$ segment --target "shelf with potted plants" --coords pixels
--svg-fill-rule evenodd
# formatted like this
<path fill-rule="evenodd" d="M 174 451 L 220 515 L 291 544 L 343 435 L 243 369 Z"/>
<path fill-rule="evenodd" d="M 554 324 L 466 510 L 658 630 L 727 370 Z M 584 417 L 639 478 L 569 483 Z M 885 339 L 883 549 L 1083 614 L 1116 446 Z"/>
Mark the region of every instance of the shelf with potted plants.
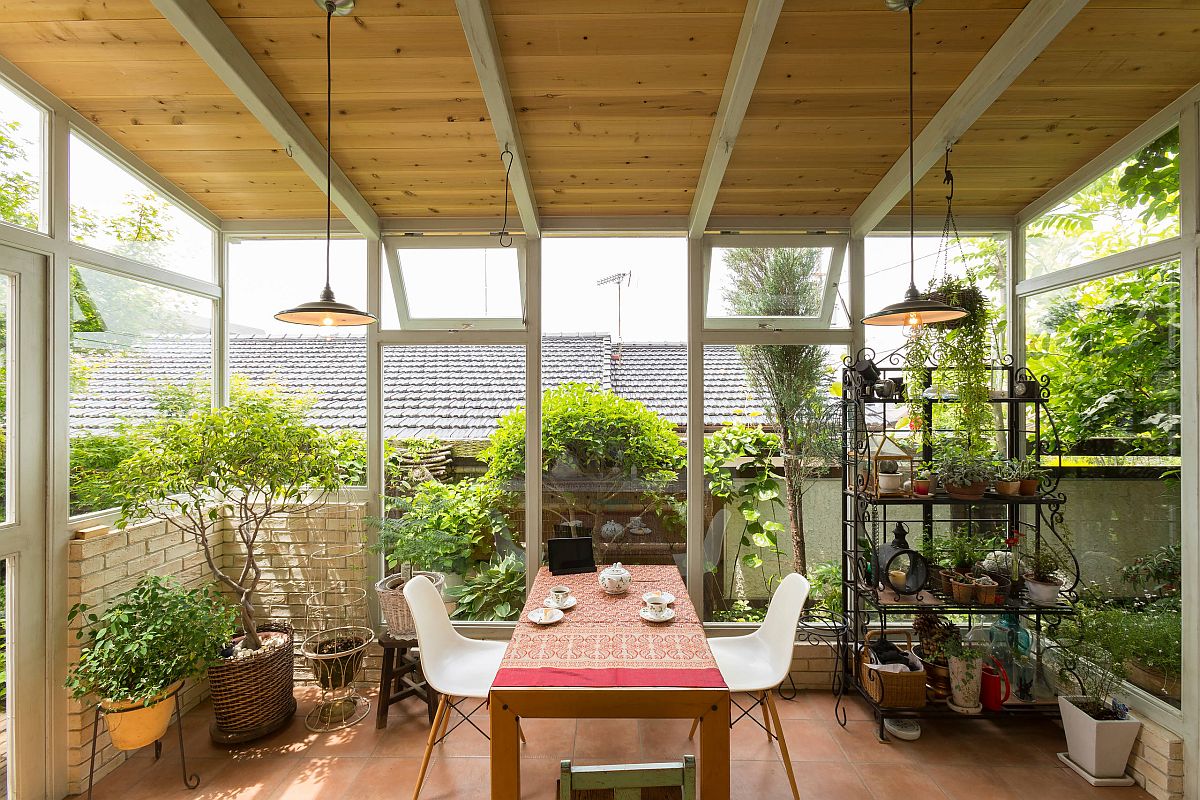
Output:
<path fill-rule="evenodd" d="M 843 592 L 850 640 L 845 659 L 844 689 L 860 693 L 873 707 L 884 739 L 884 719 L 959 714 L 989 717 L 1021 712 L 1058 713 L 1041 658 L 1041 630 L 1073 612 L 1080 569 L 1064 530 L 1062 508 L 1067 499 L 1058 489 L 1058 470 L 1050 466 L 1058 450 L 1053 422 L 1048 413 L 1049 379 L 1015 367 L 1010 360 L 967 369 L 951 360 L 948 377 L 928 350 L 891 360 L 880 367 L 869 350 L 847 360 L 843 378 Z M 1011 671 L 1032 671 L 1033 679 L 1022 681 L 1023 693 L 991 709 L 954 707 L 946 685 L 902 707 L 889 702 L 885 683 L 863 665 L 867 630 L 906 630 L 913 619 L 937 619 L 963 633 L 976 628 L 979 636 L 1002 624 L 1021 639 L 1021 664 L 1006 662 Z M 986 681 L 994 643 L 974 644 L 958 654 L 971 658 L 975 649 L 988 650 Z M 946 670 L 944 655 L 922 663 L 928 675 Z"/>

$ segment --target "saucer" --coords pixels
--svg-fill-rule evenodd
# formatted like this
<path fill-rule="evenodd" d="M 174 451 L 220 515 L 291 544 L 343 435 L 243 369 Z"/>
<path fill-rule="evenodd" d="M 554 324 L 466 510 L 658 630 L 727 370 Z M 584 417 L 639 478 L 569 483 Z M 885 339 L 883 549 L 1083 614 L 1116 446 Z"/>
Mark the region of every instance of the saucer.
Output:
<path fill-rule="evenodd" d="M 667 604 L 669 605 L 674 603 L 676 599 L 672 593 L 668 592 L 659 592 L 658 596 L 662 597 Z M 650 599 L 655 596 L 655 592 L 647 592 L 642 597 L 643 602 L 649 602 Z"/>
<path fill-rule="evenodd" d="M 560 621 L 564 618 L 564 612 L 555 608 L 539 608 L 532 611 L 528 614 L 528 619 L 533 622 L 540 625 L 551 625 Z"/>
<path fill-rule="evenodd" d="M 672 620 L 675 616 L 675 611 L 670 608 L 666 608 L 664 613 L 660 616 L 656 615 L 647 607 L 642 607 L 639 611 L 639 615 L 645 620 L 649 622 L 666 622 Z"/>
<path fill-rule="evenodd" d="M 549 609 L 557 609 L 566 610 L 574 607 L 578 602 L 576 597 L 572 595 L 573 596 L 568 596 L 567 600 L 561 605 L 555 603 L 552 597 L 547 597 L 542 604 Z"/>

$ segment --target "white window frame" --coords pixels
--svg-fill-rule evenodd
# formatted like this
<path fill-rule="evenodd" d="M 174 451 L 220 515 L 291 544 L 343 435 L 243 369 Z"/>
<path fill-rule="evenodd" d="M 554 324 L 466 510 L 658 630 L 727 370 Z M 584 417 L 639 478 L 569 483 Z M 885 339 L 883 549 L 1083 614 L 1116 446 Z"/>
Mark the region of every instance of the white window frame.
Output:
<path fill-rule="evenodd" d="M 523 235 L 513 235 L 511 247 L 517 254 L 518 278 L 522 317 L 473 317 L 469 316 L 438 318 L 411 316 L 400 257 L 402 250 L 473 249 L 484 250 L 500 248 L 497 236 L 466 235 L 462 236 L 440 236 L 408 235 L 404 236 L 384 236 L 383 241 L 384 253 L 401 330 L 416 331 L 474 330 L 483 331 L 522 331 L 526 329 L 529 312 L 529 302 L 527 296 L 527 278 L 528 240 Z"/>
<path fill-rule="evenodd" d="M 823 234 L 714 234 L 701 237 L 701 249 L 703 261 L 704 331 L 734 331 L 845 330 L 832 328 L 832 319 L 835 308 L 838 288 L 844 271 L 849 239 L 849 235 Z M 818 313 L 812 317 L 777 317 L 757 316 L 735 317 L 714 317 L 708 315 L 708 302 L 714 249 L 731 247 L 764 248 L 810 248 L 831 249 L 830 261 L 822 292 L 822 301 Z"/>
<path fill-rule="evenodd" d="M 8 229 L 30 233 L 47 234 L 50 226 L 51 206 L 50 202 L 51 186 L 49 163 L 49 157 L 51 129 L 51 109 L 20 85 L 8 78 L 0 67 L 0 82 L 7 89 L 37 109 L 41 112 L 39 137 L 41 146 L 38 158 L 40 169 L 38 224 L 37 228 L 28 228 L 0 219 L 0 236 L 4 236 Z"/>

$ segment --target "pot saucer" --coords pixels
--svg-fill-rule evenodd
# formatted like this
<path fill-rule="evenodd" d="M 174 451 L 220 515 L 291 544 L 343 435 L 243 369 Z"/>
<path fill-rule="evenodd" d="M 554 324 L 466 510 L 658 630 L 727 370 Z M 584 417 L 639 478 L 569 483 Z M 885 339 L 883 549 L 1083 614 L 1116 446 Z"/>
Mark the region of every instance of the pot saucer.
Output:
<path fill-rule="evenodd" d="M 639 614 L 645 621 L 657 623 L 667 622 L 675 618 L 675 611 L 670 608 L 666 608 L 663 614 L 659 615 L 654 614 L 648 607 L 644 607 L 639 610 Z"/>
<path fill-rule="evenodd" d="M 982 705 L 969 708 L 956 705 L 951 699 L 947 699 L 946 702 L 949 708 L 958 713 L 966 715 L 976 715 L 981 713 L 982 709 Z"/>

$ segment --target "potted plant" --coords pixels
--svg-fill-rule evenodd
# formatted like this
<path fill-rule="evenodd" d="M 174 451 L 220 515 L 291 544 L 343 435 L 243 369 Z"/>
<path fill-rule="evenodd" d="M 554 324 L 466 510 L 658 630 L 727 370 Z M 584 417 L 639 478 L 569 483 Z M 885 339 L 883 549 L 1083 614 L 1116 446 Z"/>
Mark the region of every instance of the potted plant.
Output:
<path fill-rule="evenodd" d="M 901 491 L 903 486 L 903 477 L 900 472 L 899 464 L 893 460 L 878 460 L 877 465 L 877 477 L 878 489 L 880 493 L 896 493 Z"/>
<path fill-rule="evenodd" d="M 1141 722 L 1130 716 L 1126 708 L 1112 699 L 1112 693 L 1123 679 L 1120 665 L 1106 649 L 1099 647 L 1084 638 L 1064 647 L 1059 682 L 1072 688 L 1078 683 L 1079 694 L 1061 694 L 1058 699 L 1071 764 L 1094 780 L 1123 779 L 1131 750 L 1141 727 Z"/>
<path fill-rule="evenodd" d="M 995 464 L 995 487 L 998 494 L 1006 496 L 1017 496 L 1021 494 L 1021 466 L 1019 460 L 1001 459 Z"/>
<path fill-rule="evenodd" d="M 85 604 L 77 604 L 69 611 L 68 622 L 81 618 L 85 621 L 75 636 L 84 643 L 78 662 L 71 667 L 66 685 L 77 700 L 90 695 L 99 697 L 113 745 L 121 750 L 134 750 L 160 739 L 168 727 L 173 707 L 172 698 L 187 678 L 201 674 L 211 665 L 220 662 L 220 654 L 234 636 L 236 612 L 211 588 L 186 590 L 173 580 L 147 574 L 131 589 L 118 596 L 108 607 L 96 614 Z"/>
<path fill-rule="evenodd" d="M 983 575 L 976 577 L 974 584 L 974 600 L 980 604 L 989 605 L 995 603 L 998 587 L 998 582 L 990 576 Z"/>
<path fill-rule="evenodd" d="M 1020 484 L 1020 495 L 1025 496 L 1031 496 L 1036 495 L 1042 478 L 1047 474 L 1047 470 L 1041 466 L 1040 460 L 1035 456 L 1029 456 L 1017 462 L 1016 474 Z"/>
<path fill-rule="evenodd" d="M 973 602 L 975 591 L 975 581 L 972 576 L 961 573 L 957 573 L 951 578 L 952 592 L 953 598 L 956 603 L 964 604 Z"/>
<path fill-rule="evenodd" d="M 218 584 L 233 594 L 238 604 L 241 631 L 223 660 L 208 670 L 215 719 L 210 731 L 215 742 L 227 744 L 249 741 L 284 727 L 294 714 L 292 628 L 285 623 L 259 623 L 254 599 L 264 571 L 258 561 L 263 533 L 290 516 L 301 516 L 320 509 L 344 484 L 346 475 L 355 469 L 356 445 L 306 421 L 307 403 L 287 397 L 270 388 L 242 392 L 229 406 L 207 409 L 183 417 L 162 419 L 147 428 L 138 451 L 124 461 L 113 477 L 113 489 L 120 502 L 120 527 L 136 519 L 157 518 L 195 538 Z M 227 537 L 234 549 L 224 547 Z"/>
<path fill-rule="evenodd" d="M 1058 553 L 1043 541 L 1039 547 L 1023 555 L 1021 561 L 1027 571 L 1024 575 L 1026 590 L 1031 601 L 1037 605 L 1055 605 L 1063 582 L 1059 574 L 1062 567 L 1062 560 Z"/>
<path fill-rule="evenodd" d="M 938 475 L 948 494 L 953 498 L 967 500 L 978 500 L 982 497 L 993 474 L 992 466 L 989 460 L 960 450 L 955 450 L 945 454 L 938 462 Z"/>
<path fill-rule="evenodd" d="M 965 642 L 960 638 L 950 638 L 942 649 L 947 662 L 951 688 L 951 698 L 950 707 L 957 712 L 967 714 L 978 714 L 982 707 L 980 699 L 983 660 L 985 653 L 985 646 L 979 643 Z"/>
<path fill-rule="evenodd" d="M 919 641 L 913 652 L 920 660 L 926 671 L 930 690 L 937 696 L 943 698 L 949 697 L 951 693 L 950 675 L 946 658 L 946 648 L 950 642 L 961 638 L 960 630 L 953 623 L 941 616 L 926 609 L 920 609 L 913 619 L 912 628 Z"/>
<path fill-rule="evenodd" d="M 912 485 L 914 493 L 918 496 L 927 496 L 931 494 L 932 488 L 932 482 L 930 469 L 922 468 L 917 472 L 917 476 L 913 480 Z"/>
<path fill-rule="evenodd" d="M 303 643 L 302 652 L 308 660 L 319 685 L 327 691 L 336 691 L 350 685 L 356 678 L 361 666 L 365 650 L 374 640 L 374 634 L 371 629 L 354 626 L 345 626 L 331 629 L 312 634 Z"/>

